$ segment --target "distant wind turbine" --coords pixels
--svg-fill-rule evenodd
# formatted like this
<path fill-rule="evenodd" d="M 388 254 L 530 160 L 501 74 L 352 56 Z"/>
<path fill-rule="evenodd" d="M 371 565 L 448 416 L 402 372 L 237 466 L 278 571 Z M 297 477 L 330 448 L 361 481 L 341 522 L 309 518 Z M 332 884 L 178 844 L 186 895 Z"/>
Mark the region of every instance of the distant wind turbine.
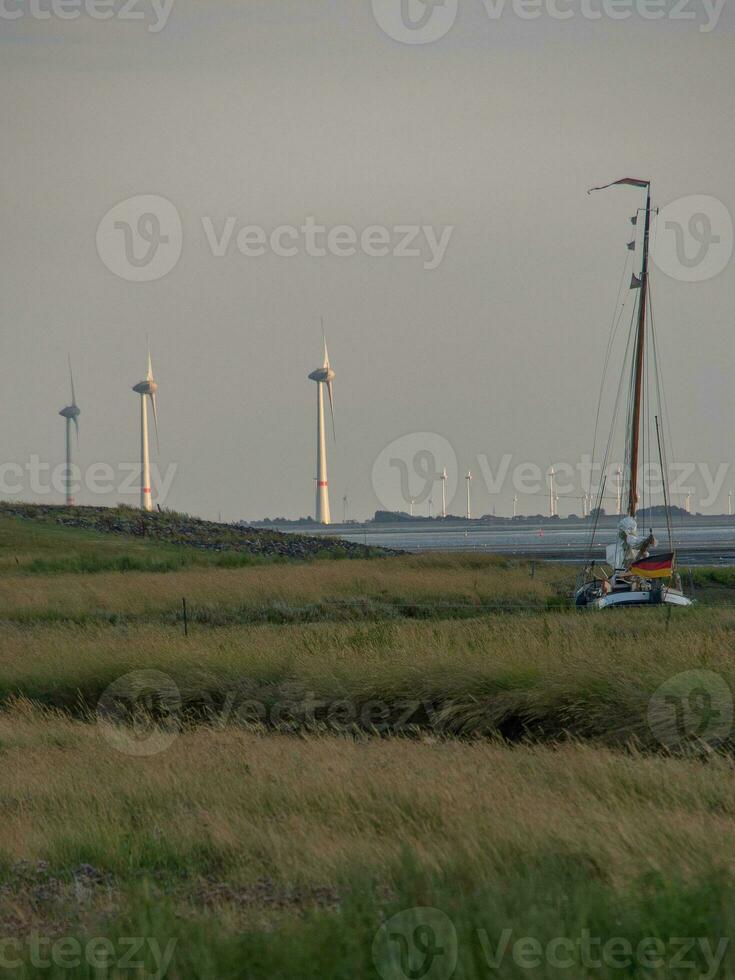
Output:
<path fill-rule="evenodd" d="M 467 520 L 471 520 L 471 482 L 473 478 L 470 470 L 469 469 L 465 478 L 467 486 L 467 508 L 466 512 Z"/>
<path fill-rule="evenodd" d="M 150 348 L 148 354 L 146 379 L 135 385 L 132 390 L 141 396 L 141 480 L 140 503 L 141 509 L 148 511 L 153 510 L 151 489 L 148 426 L 147 403 L 146 399 L 150 398 L 153 413 L 156 436 L 156 444 L 158 449 L 158 435 L 156 395 L 158 388 L 153 376 Z"/>
<path fill-rule="evenodd" d="M 72 451 L 71 428 L 72 422 L 75 426 L 78 447 L 79 431 L 78 417 L 80 414 L 80 410 L 76 403 L 72 367 L 69 358 L 69 367 L 71 391 L 71 404 L 61 410 L 59 414 L 66 419 L 65 436 L 66 468 L 64 477 L 66 490 L 66 506 L 73 506 L 75 502 L 72 492 Z"/>
<path fill-rule="evenodd" d="M 316 521 L 327 526 L 331 521 L 328 485 L 324 403 L 324 387 L 326 386 L 329 399 L 333 433 L 336 442 L 336 434 L 334 416 L 334 407 L 332 383 L 336 375 L 330 365 L 326 341 L 324 336 L 324 359 L 323 366 L 310 373 L 307 377 L 317 383 L 317 456 L 316 499 Z"/>

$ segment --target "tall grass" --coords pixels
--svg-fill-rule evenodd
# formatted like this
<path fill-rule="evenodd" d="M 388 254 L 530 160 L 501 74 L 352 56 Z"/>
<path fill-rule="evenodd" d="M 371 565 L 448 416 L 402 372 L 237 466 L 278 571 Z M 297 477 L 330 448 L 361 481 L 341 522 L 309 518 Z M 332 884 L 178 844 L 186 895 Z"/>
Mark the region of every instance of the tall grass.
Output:
<path fill-rule="evenodd" d="M 241 731 L 206 728 L 182 734 L 157 756 L 138 759 L 115 751 L 98 728 L 21 704 L 0 715 L 2 821 L 0 825 L 0 861 L 6 885 L 0 894 L 0 920 L 15 919 L 15 936 L 41 926 L 54 934 L 71 927 L 86 935 L 155 935 L 179 940 L 170 977 L 236 977 L 305 977 L 378 976 L 372 957 L 373 936 L 385 917 L 407 908 L 434 906 L 447 914 L 459 933 L 461 976 L 488 976 L 476 930 L 485 929 L 495 947 L 504 928 L 544 943 L 557 936 L 579 937 L 583 928 L 602 939 L 687 936 L 728 937 L 735 923 L 735 787 L 731 762 L 717 755 L 708 762 L 617 753 L 573 744 L 555 749 L 434 741 L 264 738 Z M 526 976 L 508 954 L 499 976 Z"/>
<path fill-rule="evenodd" d="M 421 729 L 461 737 L 499 735 L 509 738 L 557 740 L 570 734 L 619 746 L 634 740 L 647 747 L 660 748 L 660 740 L 650 728 L 648 712 L 651 695 L 668 679 L 696 667 L 719 676 L 712 710 L 726 711 L 735 683 L 732 654 L 735 612 L 698 610 L 670 620 L 665 611 L 636 617 L 544 615 L 441 622 L 381 622 L 372 624 L 292 626 L 194 630 L 187 638 L 179 629 L 139 625 L 135 627 L 0 626 L 1 655 L 0 700 L 23 695 L 40 703 L 77 712 L 94 709 L 109 684 L 132 671 L 156 669 L 172 679 L 180 694 L 184 716 L 193 723 L 207 722 L 212 716 L 236 724 L 248 721 L 236 709 L 245 702 L 259 702 L 266 728 L 307 729 L 318 725 L 386 733 Z M 723 734 L 716 726 L 713 736 L 719 745 Z"/>
<path fill-rule="evenodd" d="M 554 595 L 567 592 L 571 584 L 568 572 L 555 566 L 543 566 L 531 578 L 528 564 L 498 558 L 437 555 L 393 558 L 381 561 L 317 562 L 306 564 L 261 564 L 256 567 L 174 570 L 165 575 L 132 571 L 117 574 L 101 572 L 95 575 L 59 574 L 45 576 L 0 575 L 0 619 L 30 622 L 48 619 L 78 621 L 171 617 L 180 609 L 182 596 L 187 597 L 193 615 L 215 624 L 263 619 L 297 617 L 338 618 L 360 613 L 359 604 L 372 605 L 372 616 L 409 615 L 417 617 L 481 613 L 504 605 L 541 608 Z"/>

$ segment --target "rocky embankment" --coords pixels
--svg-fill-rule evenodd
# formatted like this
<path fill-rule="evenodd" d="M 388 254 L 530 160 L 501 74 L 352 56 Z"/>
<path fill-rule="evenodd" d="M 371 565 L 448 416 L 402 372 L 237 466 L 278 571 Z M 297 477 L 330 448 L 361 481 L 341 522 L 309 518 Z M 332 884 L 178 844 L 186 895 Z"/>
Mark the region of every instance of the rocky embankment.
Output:
<path fill-rule="evenodd" d="M 361 558 L 391 555 L 399 552 L 352 543 L 335 538 L 315 537 L 238 526 L 207 521 L 174 512 L 146 512 L 132 508 L 112 508 L 74 507 L 1 503 L 0 516 L 39 521 L 105 533 L 121 535 L 215 552 L 239 552 L 267 558 L 282 558 L 304 560 L 322 556 Z"/>

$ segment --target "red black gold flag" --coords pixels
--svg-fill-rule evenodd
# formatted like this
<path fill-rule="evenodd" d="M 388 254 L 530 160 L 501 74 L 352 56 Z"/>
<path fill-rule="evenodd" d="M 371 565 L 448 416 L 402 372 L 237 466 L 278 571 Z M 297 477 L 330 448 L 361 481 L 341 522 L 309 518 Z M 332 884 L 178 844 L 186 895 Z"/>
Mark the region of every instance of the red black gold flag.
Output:
<path fill-rule="evenodd" d="M 638 576 L 649 579 L 670 577 L 673 573 L 674 557 L 673 553 L 663 555 L 651 556 L 639 560 L 630 566 L 629 572 Z"/>

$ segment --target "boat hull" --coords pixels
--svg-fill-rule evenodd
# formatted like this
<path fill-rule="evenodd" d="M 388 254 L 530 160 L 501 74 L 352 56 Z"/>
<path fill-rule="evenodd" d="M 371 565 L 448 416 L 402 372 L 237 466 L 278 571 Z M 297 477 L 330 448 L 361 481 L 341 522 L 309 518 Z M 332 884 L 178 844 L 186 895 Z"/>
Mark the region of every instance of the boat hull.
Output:
<path fill-rule="evenodd" d="M 665 588 L 659 591 L 626 591 L 614 592 L 589 600 L 585 607 L 589 609 L 602 610 L 611 608 L 630 607 L 653 607 L 665 605 L 667 606 L 688 607 L 693 605 L 693 601 L 678 590 Z"/>

